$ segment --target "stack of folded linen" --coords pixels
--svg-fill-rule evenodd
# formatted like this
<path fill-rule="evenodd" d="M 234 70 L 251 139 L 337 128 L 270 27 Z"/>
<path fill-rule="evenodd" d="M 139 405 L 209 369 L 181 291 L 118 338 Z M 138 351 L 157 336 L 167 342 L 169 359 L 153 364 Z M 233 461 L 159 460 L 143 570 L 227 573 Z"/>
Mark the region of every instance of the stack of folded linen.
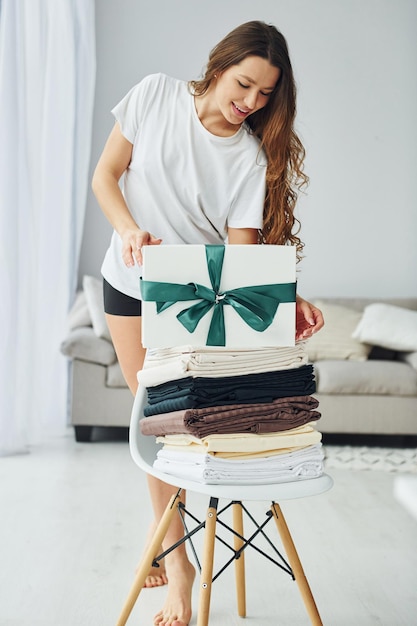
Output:
<path fill-rule="evenodd" d="M 156 436 L 163 445 L 153 466 L 166 473 L 208 484 L 244 483 L 249 484 L 283 482 L 317 477 L 323 473 L 323 455 L 320 434 L 314 426 L 321 415 L 317 410 L 319 401 L 311 395 L 316 390 L 313 366 L 308 364 L 304 342 L 299 342 L 295 347 L 231 350 L 224 348 L 195 348 L 191 346 L 148 350 L 144 367 L 138 374 L 139 383 L 147 388 L 148 400 L 140 426 L 143 434 Z"/>

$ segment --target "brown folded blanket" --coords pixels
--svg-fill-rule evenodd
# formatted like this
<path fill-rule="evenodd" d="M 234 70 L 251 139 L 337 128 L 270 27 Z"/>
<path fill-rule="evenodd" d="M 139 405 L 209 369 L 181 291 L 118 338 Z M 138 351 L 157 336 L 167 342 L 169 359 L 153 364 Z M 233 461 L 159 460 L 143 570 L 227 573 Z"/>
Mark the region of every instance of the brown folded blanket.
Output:
<path fill-rule="evenodd" d="M 309 422 L 318 420 L 322 415 L 315 410 L 319 404 L 318 400 L 312 396 L 297 396 L 293 397 L 278 398 L 269 403 L 241 404 L 209 407 L 205 408 L 193 408 L 154 415 L 140 419 L 140 426 L 142 434 L 160 436 L 164 435 L 189 433 L 199 438 L 214 434 L 253 433 L 258 434 L 283 431 L 301 426 Z"/>

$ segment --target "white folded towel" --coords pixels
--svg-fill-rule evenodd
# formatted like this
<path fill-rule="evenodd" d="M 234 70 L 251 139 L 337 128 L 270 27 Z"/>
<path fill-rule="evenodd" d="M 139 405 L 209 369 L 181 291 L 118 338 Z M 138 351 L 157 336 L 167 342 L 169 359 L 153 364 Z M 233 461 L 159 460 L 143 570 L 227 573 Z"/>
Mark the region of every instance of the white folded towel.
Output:
<path fill-rule="evenodd" d="M 155 469 L 171 475 L 207 484 L 268 484 L 315 478 L 321 475 L 324 470 L 324 456 L 321 443 L 301 448 L 284 454 L 280 453 L 264 457 L 248 460 L 237 460 L 220 458 L 209 453 L 203 454 L 184 452 L 163 448 L 158 453 L 154 465 Z"/>

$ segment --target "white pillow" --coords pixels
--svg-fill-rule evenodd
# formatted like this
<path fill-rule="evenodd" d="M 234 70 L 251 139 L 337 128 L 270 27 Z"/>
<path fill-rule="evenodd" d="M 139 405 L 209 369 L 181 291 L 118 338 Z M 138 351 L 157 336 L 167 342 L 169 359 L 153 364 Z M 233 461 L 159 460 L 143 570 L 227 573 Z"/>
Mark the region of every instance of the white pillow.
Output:
<path fill-rule="evenodd" d="M 69 331 L 79 327 L 87 327 L 92 325 L 91 318 L 88 306 L 85 295 L 83 291 L 79 291 L 76 295 L 74 302 L 69 312 L 67 322 Z"/>
<path fill-rule="evenodd" d="M 348 360 L 366 361 L 372 347 L 364 344 L 352 338 L 352 334 L 357 325 L 360 320 L 362 313 L 342 305 L 329 303 L 317 300 L 315 304 L 322 312 L 324 317 L 325 325 L 318 333 L 313 335 L 306 343 L 306 351 L 310 361 L 326 360 L 330 359 L 337 360 Z"/>
<path fill-rule="evenodd" d="M 70 358 L 108 366 L 116 361 L 116 355 L 112 344 L 103 338 L 98 338 L 91 326 L 89 327 L 80 327 L 73 330 L 61 344 L 60 348 L 62 353 Z"/>
<path fill-rule="evenodd" d="M 92 276 L 85 275 L 83 278 L 83 287 L 89 311 L 94 332 L 99 337 L 107 340 L 111 342 L 112 341 L 105 317 L 104 309 L 103 292 L 102 282 L 98 279 Z"/>
<path fill-rule="evenodd" d="M 364 308 L 363 315 L 352 336 L 360 341 L 398 351 L 413 351 L 417 350 L 417 311 L 415 311 L 394 305 L 382 303 L 373 303 Z"/>

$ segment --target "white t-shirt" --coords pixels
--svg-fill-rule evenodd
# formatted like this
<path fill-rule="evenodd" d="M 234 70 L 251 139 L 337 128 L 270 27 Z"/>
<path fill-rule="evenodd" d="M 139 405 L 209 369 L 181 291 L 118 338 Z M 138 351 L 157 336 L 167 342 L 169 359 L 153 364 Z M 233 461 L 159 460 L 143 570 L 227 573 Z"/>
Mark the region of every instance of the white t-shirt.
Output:
<path fill-rule="evenodd" d="M 121 128 L 122 135 L 133 144 L 132 160 L 124 175 L 123 193 L 130 212 L 140 228 L 163 240 L 163 244 L 223 244 L 227 238 L 227 227 L 261 229 L 265 194 L 266 159 L 264 153 L 259 151 L 259 141 L 244 124 L 232 137 L 218 137 L 207 131 L 198 118 L 193 97 L 186 82 L 161 74 L 154 74 L 146 77 L 130 91 L 112 111 Z M 136 298 L 140 298 L 140 266 L 126 268 L 121 255 L 121 238 L 114 232 L 102 265 L 102 275 L 117 290 Z"/>

